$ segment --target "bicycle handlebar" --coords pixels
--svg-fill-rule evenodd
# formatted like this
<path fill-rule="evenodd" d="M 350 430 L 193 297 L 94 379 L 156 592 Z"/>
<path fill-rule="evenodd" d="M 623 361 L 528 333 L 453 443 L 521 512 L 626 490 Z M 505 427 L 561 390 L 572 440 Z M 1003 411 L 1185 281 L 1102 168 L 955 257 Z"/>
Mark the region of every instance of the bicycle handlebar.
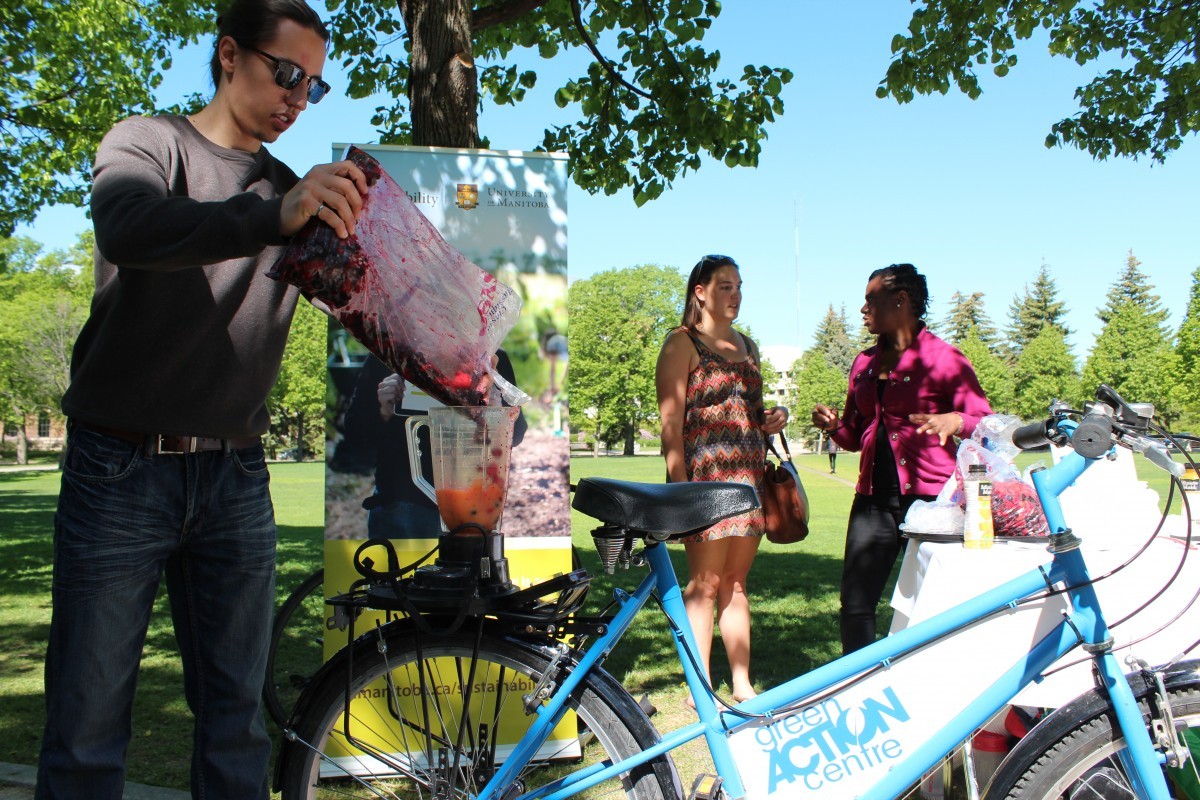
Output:
<path fill-rule="evenodd" d="M 1100 459 L 1116 445 L 1124 446 L 1136 452 L 1141 452 L 1151 463 L 1178 478 L 1183 474 L 1184 465 L 1174 460 L 1165 445 L 1146 436 L 1154 408 L 1146 404 L 1131 405 L 1125 402 L 1115 390 L 1103 384 L 1096 390 L 1097 401 L 1091 403 L 1069 437 L 1059 428 L 1059 422 L 1066 418 L 1069 410 L 1057 403 L 1052 409 L 1052 416 L 1045 420 L 1020 426 L 1011 431 L 1012 444 L 1023 451 L 1053 443 L 1061 446 L 1069 444 L 1080 456 L 1090 459 Z"/>
<path fill-rule="evenodd" d="M 1013 445 L 1022 450 L 1036 449 L 1045 445 L 1051 441 L 1051 431 L 1054 421 L 1051 419 L 1041 421 L 1020 426 L 1013 430 L 1012 439 Z"/>

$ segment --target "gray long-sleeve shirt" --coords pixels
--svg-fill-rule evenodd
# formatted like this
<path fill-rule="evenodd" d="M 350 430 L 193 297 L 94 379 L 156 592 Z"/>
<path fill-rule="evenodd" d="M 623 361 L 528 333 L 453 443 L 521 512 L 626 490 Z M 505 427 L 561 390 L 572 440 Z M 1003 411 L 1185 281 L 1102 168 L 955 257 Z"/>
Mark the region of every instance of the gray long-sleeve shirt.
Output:
<path fill-rule="evenodd" d="M 70 386 L 63 398 L 63 413 L 80 422 L 145 433 L 232 438 L 263 434 L 270 426 L 265 400 L 277 376 L 299 291 L 263 275 L 281 254 L 284 242 L 279 233 L 281 198 L 299 178 L 263 148 L 254 154 L 220 147 L 205 139 L 184 117 L 130 117 L 108 132 L 97 153 L 91 207 L 96 235 L 95 290 L 90 315 L 74 347 Z"/>

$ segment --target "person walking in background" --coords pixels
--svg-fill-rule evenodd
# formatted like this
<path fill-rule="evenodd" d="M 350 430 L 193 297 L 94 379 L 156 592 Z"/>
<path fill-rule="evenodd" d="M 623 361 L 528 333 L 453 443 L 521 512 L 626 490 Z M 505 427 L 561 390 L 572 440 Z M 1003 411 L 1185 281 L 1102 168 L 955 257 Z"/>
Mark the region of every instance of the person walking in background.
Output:
<path fill-rule="evenodd" d="M 194 798 L 267 800 L 271 749 L 260 702 L 273 612 L 276 531 L 261 435 L 268 431 L 267 396 L 278 373 L 299 291 L 263 275 L 282 253 L 287 238 L 316 218 L 342 238 L 352 234 L 367 188 L 365 175 L 350 161 L 316 166 L 301 179 L 265 150 L 331 88 L 321 78 L 329 35 L 318 14 L 302 0 L 236 0 L 220 17 L 210 66 L 216 94 L 193 116 L 132 117 L 107 133 L 96 154 L 91 208 L 97 250 L 92 311 L 72 350 L 71 384 L 61 401 L 70 429 L 55 524 L 52 619 L 45 665 L 46 722 L 35 790 L 38 800 L 121 800 L 139 662 L 160 579 L 165 575 L 183 668 L 184 694 L 195 719 L 191 783 Z"/>
<path fill-rule="evenodd" d="M 862 453 L 858 480 L 849 518 L 841 590 L 840 628 L 844 654 L 865 647 L 876 639 L 876 608 L 902 545 L 899 527 L 912 503 L 919 499 L 933 500 L 953 473 L 956 459 L 955 437 L 969 437 L 981 418 L 992 412 L 971 365 L 959 350 L 928 331 L 924 321 L 928 306 L 926 279 L 910 264 L 894 264 L 871 273 L 861 311 L 866 328 L 878 338 L 875 345 L 859 354 L 851 367 L 848 392 L 841 416 L 825 405 L 815 405 L 811 422 L 840 447 Z"/>
<path fill-rule="evenodd" d="M 836 467 L 837 455 L 839 448 L 835 440 L 830 436 L 826 436 L 824 446 L 825 451 L 828 455 L 830 474 L 836 474 Z"/>
<path fill-rule="evenodd" d="M 782 431 L 787 421 L 786 408 L 763 409 L 759 351 L 749 338 L 732 328 L 740 308 L 742 283 L 737 263 L 727 256 L 708 255 L 695 264 L 688 281 L 681 326 L 667 336 L 657 362 L 656 383 L 668 482 L 703 481 L 733 481 L 753 485 L 761 497 L 765 467 L 765 437 Z M 683 596 L 705 674 L 711 684 L 709 667 L 715 612 L 731 670 L 731 692 L 736 702 L 755 696 L 749 674 L 750 652 L 750 610 L 746 587 L 747 577 L 765 528 L 761 509 L 723 520 L 705 531 L 683 539 L 690 576 Z"/>

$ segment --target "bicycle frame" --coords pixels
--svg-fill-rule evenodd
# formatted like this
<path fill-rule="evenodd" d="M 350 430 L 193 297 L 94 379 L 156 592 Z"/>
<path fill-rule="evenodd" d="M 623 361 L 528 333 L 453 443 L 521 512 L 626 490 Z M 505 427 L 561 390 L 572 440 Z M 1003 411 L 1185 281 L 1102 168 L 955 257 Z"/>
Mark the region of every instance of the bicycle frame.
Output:
<path fill-rule="evenodd" d="M 742 773 L 736 763 L 730 737 L 740 732 L 770 730 L 767 758 L 768 782 L 784 789 L 782 796 L 793 797 L 804 791 L 829 790 L 828 777 L 861 768 L 844 787 L 847 796 L 877 799 L 898 797 L 946 754 L 975 731 L 1054 662 L 1079 644 L 1092 655 L 1098 678 L 1113 704 L 1128 746 L 1122 757 L 1140 799 L 1165 800 L 1169 795 L 1160 767 L 1164 760 L 1151 743 L 1131 689 L 1111 649 L 1112 642 L 1078 542 L 1066 526 L 1058 496 L 1093 463 L 1071 451 L 1053 468 L 1036 472 L 1033 480 L 1051 529 L 1051 562 L 943 613 L 760 694 L 736 707 L 749 715 L 769 715 L 769 724 L 719 710 L 705 686 L 679 585 L 665 545 L 652 543 L 643 550 L 651 571 L 632 594 L 616 589 L 619 608 L 606 634 L 594 641 L 549 700 L 537 709 L 532 726 L 479 796 L 480 800 L 561 800 L 703 736 L 728 796 L 735 799 L 747 796 Z M 681 665 L 701 720 L 666 734 L 658 745 L 619 763 L 590 765 L 550 784 L 517 796 L 505 792 L 565 711 L 567 698 L 592 667 L 604 661 L 654 591 L 670 620 Z M 913 654 L 944 636 L 970 627 L 1052 586 L 1065 586 L 1073 610 L 961 710 L 905 706 L 898 691 L 911 687 L 893 680 L 881 689 L 870 682 L 884 683 L 900 656 Z M 907 739 L 892 730 L 921 712 L 935 732 Z M 844 712 L 856 687 L 864 699 L 860 706 Z M 894 738 L 876 742 L 881 733 L 895 733 Z M 827 782 L 824 787 L 812 786 L 811 777 Z M 808 756 L 807 763 L 797 763 L 796 756 Z M 862 752 L 846 752 L 856 745 Z"/>

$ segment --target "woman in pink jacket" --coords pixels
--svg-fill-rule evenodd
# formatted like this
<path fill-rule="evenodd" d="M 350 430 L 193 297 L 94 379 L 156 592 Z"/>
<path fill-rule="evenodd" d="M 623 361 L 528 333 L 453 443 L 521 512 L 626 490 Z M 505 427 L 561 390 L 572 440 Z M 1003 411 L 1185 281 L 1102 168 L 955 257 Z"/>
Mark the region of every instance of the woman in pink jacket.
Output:
<path fill-rule="evenodd" d="M 956 437 L 969 437 L 980 419 L 992 412 L 970 363 L 959 350 L 928 331 L 924 322 L 928 304 L 926 281 L 911 264 L 894 264 L 871 273 L 861 311 L 865 325 L 878 342 L 858 355 L 850 370 L 848 394 L 842 414 L 821 404 L 812 411 L 812 422 L 846 450 L 861 451 L 859 477 L 849 519 L 841 591 L 840 623 L 844 654 L 873 643 L 876 635 L 876 608 L 902 545 L 899 527 L 912 503 L 919 499 L 933 500 L 955 469 Z"/>

